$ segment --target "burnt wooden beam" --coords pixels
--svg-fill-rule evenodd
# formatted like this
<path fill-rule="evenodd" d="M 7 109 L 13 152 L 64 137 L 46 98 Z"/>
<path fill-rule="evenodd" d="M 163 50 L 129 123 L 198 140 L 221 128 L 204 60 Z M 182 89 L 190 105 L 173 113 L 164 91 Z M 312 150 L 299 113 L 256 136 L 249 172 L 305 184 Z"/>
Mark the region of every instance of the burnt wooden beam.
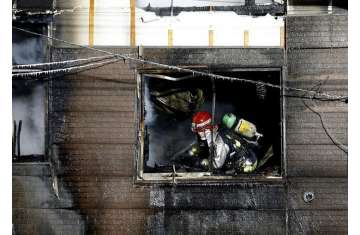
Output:
<path fill-rule="evenodd" d="M 288 3 L 288 5 L 297 6 L 308 6 L 310 5 L 315 6 L 313 5 L 320 6 L 328 6 L 330 5 L 345 9 L 348 9 L 348 0 L 289 0 Z"/>
<path fill-rule="evenodd" d="M 247 68 L 256 67 L 267 67 L 265 68 L 274 67 L 280 68 L 284 63 L 284 50 L 281 48 L 194 48 L 149 48 L 145 47 L 143 50 L 143 57 L 146 59 L 166 64 L 174 65 L 182 67 L 187 66 L 194 66 L 194 70 L 202 70 L 196 68 L 200 66 L 208 66 L 212 68 L 222 69 L 225 68 L 239 68 L 243 67 Z M 154 66 L 148 65 L 139 65 L 137 69 L 145 69 L 154 68 Z"/>
<path fill-rule="evenodd" d="M 43 24 L 47 24 L 53 21 L 53 13 L 45 12 L 40 12 L 33 14 L 28 14 L 30 13 L 26 10 L 22 10 L 14 12 L 13 13 L 13 23 L 24 23 Z"/>
<path fill-rule="evenodd" d="M 18 9 L 23 9 L 40 10 L 52 10 L 54 7 L 55 1 L 53 0 L 30 0 L 32 1 L 26 0 L 16 0 L 12 3 L 15 4 Z"/>
<path fill-rule="evenodd" d="M 258 16 L 265 15 L 268 13 L 272 15 L 284 15 L 285 11 L 285 4 L 274 3 L 270 5 L 256 5 L 254 0 L 247 0 L 245 5 L 235 6 L 218 6 L 186 7 L 151 7 L 150 3 L 147 7 L 143 10 L 153 12 L 158 16 L 171 16 L 172 12 L 174 16 L 181 14 L 179 13 L 185 11 L 189 12 L 208 11 L 212 10 L 213 11 L 232 11 L 239 15 L 253 15 Z"/>
<path fill-rule="evenodd" d="M 327 6 L 331 4 L 331 0 L 288 0 L 288 5 L 295 6 L 299 5 L 303 6 L 310 5 L 323 6 Z"/>

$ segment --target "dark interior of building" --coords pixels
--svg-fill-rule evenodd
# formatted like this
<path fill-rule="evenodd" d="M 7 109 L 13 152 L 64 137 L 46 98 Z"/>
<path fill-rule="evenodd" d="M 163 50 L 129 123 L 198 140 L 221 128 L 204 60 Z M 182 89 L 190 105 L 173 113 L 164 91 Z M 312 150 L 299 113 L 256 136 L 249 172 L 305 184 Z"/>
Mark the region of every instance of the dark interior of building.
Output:
<path fill-rule="evenodd" d="M 224 114 L 231 113 L 255 124 L 257 131 L 264 135 L 259 142 L 260 144 L 258 155 L 260 161 L 271 145 L 275 154 L 259 169 L 254 174 L 261 174 L 265 173 L 279 175 L 281 163 L 281 109 L 280 90 L 261 86 L 254 84 L 243 83 L 239 81 L 217 80 L 213 88 L 211 79 L 207 77 L 194 77 L 179 81 L 170 81 L 159 78 L 147 76 L 144 91 L 145 125 L 146 135 L 144 159 L 146 163 L 145 172 L 168 172 L 172 170 L 170 160 L 176 155 L 187 149 L 190 145 L 196 141 L 196 137 L 191 130 L 191 121 L 194 114 L 199 111 L 205 111 L 212 113 L 213 101 L 215 97 L 215 116 L 214 123 L 224 126 L 221 121 Z M 281 80 L 279 71 L 247 71 L 245 72 L 223 72 L 221 75 L 254 80 L 279 85 Z M 181 98 L 183 102 L 174 103 L 171 96 Z M 188 171 L 196 171 L 194 168 Z"/>

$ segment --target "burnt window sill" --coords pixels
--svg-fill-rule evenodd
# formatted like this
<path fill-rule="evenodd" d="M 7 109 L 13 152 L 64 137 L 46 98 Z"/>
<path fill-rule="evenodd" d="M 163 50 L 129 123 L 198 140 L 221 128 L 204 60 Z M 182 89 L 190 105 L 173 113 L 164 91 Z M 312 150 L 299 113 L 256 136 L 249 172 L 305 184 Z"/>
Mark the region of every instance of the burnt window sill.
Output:
<path fill-rule="evenodd" d="M 46 156 L 44 155 L 25 155 L 21 156 L 13 156 L 12 160 L 13 164 L 16 163 L 32 163 L 47 162 L 48 160 Z"/>

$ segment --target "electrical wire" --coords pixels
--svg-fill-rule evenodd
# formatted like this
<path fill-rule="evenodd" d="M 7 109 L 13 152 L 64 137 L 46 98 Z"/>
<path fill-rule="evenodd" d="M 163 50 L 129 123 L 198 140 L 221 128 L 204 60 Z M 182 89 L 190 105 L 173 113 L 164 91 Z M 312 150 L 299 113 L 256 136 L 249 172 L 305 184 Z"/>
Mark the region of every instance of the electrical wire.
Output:
<path fill-rule="evenodd" d="M 324 121 L 322 117 L 321 113 L 312 108 L 304 101 L 303 100 L 304 105 L 311 111 L 316 114 L 319 118 L 322 126 L 326 134 L 335 146 L 336 146 L 345 153 L 348 154 L 348 147 L 339 142 L 329 131 L 325 125 Z"/>
<path fill-rule="evenodd" d="M 112 56 L 108 55 L 110 56 L 89 57 L 91 58 L 78 59 L 55 62 L 43 63 L 31 64 L 15 65 L 11 68 L 14 70 L 18 69 L 20 70 L 33 69 L 48 69 L 46 70 L 52 69 L 58 67 L 66 68 L 67 67 L 76 66 L 80 65 L 84 63 L 96 62 L 100 60 L 111 59 L 109 58 L 113 58 L 116 56 Z"/>
<path fill-rule="evenodd" d="M 23 73 L 34 72 L 38 72 L 42 70 L 39 69 L 12 69 L 12 73 L 14 74 L 19 73 Z"/>
<path fill-rule="evenodd" d="M 310 96 L 293 95 L 281 95 L 284 97 L 292 98 L 307 99 L 311 100 L 326 101 L 340 101 L 346 103 L 348 103 L 348 99 L 347 97 L 341 98 L 331 98 L 333 99 L 327 98 L 322 98 Z"/>
<path fill-rule="evenodd" d="M 70 9 L 53 10 L 39 11 L 33 11 L 14 9 L 13 7 L 13 14 L 15 15 L 20 14 L 24 14 L 29 16 L 38 15 L 54 15 L 54 16 L 63 14 L 64 13 L 70 12 L 71 13 L 75 12 L 75 10 L 80 9 L 84 9 L 84 7 L 81 4 Z M 89 9 L 86 7 L 85 9 Z"/>
<path fill-rule="evenodd" d="M 347 96 L 340 96 L 324 93 L 298 88 L 281 86 L 270 83 L 265 82 L 232 77 L 228 76 L 219 75 L 207 72 L 204 72 L 196 70 L 170 65 L 165 64 L 143 59 L 141 58 L 136 58 L 132 57 L 122 54 L 113 53 L 108 51 L 88 46 L 80 45 L 61 39 L 46 35 L 34 32 L 24 29 L 13 26 L 14 29 L 31 34 L 47 38 L 67 44 L 95 51 L 104 53 L 118 57 L 124 60 L 134 61 L 136 63 L 152 65 L 156 67 L 164 68 L 170 70 L 181 72 L 191 73 L 194 75 L 198 75 L 202 77 L 207 77 L 217 79 L 248 83 L 253 84 L 262 84 L 269 87 L 287 90 L 288 91 L 302 92 L 306 93 L 311 94 L 315 97 L 325 98 L 330 99 L 337 99 L 341 100 L 343 99 L 347 99 Z"/>
<path fill-rule="evenodd" d="M 324 129 L 325 133 L 335 146 L 336 146 L 341 150 L 347 155 L 348 153 L 348 147 L 344 145 L 333 136 L 329 131 L 325 125 L 325 123 L 322 116 L 320 112 L 309 106 L 305 101 L 306 100 L 302 100 L 303 104 L 311 111 L 316 114 L 319 118 L 323 129 Z M 322 85 L 326 82 L 327 82 L 329 78 L 328 76 L 326 80 L 315 85 L 312 89 L 314 89 L 316 86 L 318 91 L 319 90 L 320 90 Z M 312 105 L 316 107 L 315 103 Z"/>
<path fill-rule="evenodd" d="M 61 76 L 65 74 L 82 72 L 90 69 L 94 69 L 109 64 L 119 61 L 119 59 L 113 59 L 111 60 L 103 61 L 89 64 L 76 66 L 67 68 L 50 70 L 44 71 L 35 72 L 23 73 L 13 74 L 12 77 L 14 79 L 38 79 L 45 76 L 46 80 L 48 76 Z"/>

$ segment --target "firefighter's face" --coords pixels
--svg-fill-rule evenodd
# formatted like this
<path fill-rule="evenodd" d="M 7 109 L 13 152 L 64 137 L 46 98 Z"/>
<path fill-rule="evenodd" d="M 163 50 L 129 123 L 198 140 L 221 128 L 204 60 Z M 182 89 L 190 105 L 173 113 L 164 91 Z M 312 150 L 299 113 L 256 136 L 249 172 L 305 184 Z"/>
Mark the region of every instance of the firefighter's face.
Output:
<path fill-rule="evenodd" d="M 216 130 L 218 129 L 214 128 L 204 128 L 204 129 L 197 131 L 197 134 L 200 136 L 201 140 L 211 140 L 212 131 L 214 133 L 216 133 Z"/>
<path fill-rule="evenodd" d="M 211 131 L 209 129 L 205 129 L 203 130 L 197 132 L 197 133 L 200 137 L 201 140 L 206 140 L 207 132 L 210 132 L 211 135 Z"/>

